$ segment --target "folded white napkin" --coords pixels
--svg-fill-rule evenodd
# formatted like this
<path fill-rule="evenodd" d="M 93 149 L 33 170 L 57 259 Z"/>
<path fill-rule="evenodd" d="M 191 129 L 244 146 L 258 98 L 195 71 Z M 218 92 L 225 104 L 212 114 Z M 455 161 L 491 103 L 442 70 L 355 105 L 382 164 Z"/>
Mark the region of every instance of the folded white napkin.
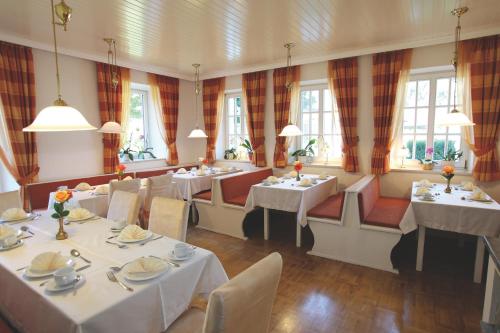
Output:
<path fill-rule="evenodd" d="M 462 188 L 467 191 L 473 191 L 476 187 L 473 182 L 463 182 L 462 184 Z"/>
<path fill-rule="evenodd" d="M 308 178 L 304 178 L 300 181 L 299 185 L 303 186 L 307 186 L 312 185 L 312 180 Z"/>
<path fill-rule="evenodd" d="M 327 179 L 328 175 L 326 173 L 322 172 L 319 176 L 318 178 L 321 180 L 323 180 Z"/>
<path fill-rule="evenodd" d="M 222 172 L 227 172 L 230 170 L 226 167 L 221 167 L 220 170 Z"/>
<path fill-rule="evenodd" d="M 86 191 L 91 189 L 92 188 L 91 185 L 85 182 L 81 182 L 83 183 L 79 183 L 75 188 L 75 190 L 80 191 Z"/>
<path fill-rule="evenodd" d="M 96 186 L 95 193 L 100 194 L 108 194 L 109 192 L 109 185 L 107 184 L 103 185 Z"/>
<path fill-rule="evenodd" d="M 202 165 L 200 169 L 203 170 L 208 170 L 208 166 L 204 165 Z"/>
<path fill-rule="evenodd" d="M 297 171 L 293 170 L 289 172 L 289 176 L 292 178 L 296 178 L 297 176 Z"/>
<path fill-rule="evenodd" d="M 176 173 L 180 174 L 184 174 L 187 173 L 186 169 L 185 168 L 182 168 L 178 169 Z"/>
<path fill-rule="evenodd" d="M 233 166 L 229 168 L 231 169 L 229 170 L 233 171 L 237 170 L 237 168 Z"/>
<path fill-rule="evenodd" d="M 142 178 L 141 181 L 141 187 L 143 187 L 147 186 L 148 180 L 147 178 Z"/>
<path fill-rule="evenodd" d="M 279 182 L 279 179 L 276 177 L 274 176 L 270 176 L 266 178 L 267 181 L 271 183 L 275 183 L 274 184 Z"/>
<path fill-rule="evenodd" d="M 128 225 L 120 232 L 119 237 L 120 239 L 127 240 L 136 240 L 143 239 L 147 236 L 147 231 L 136 225 Z"/>
<path fill-rule="evenodd" d="M 133 178 L 131 176 L 127 176 L 122 180 L 132 180 Z"/>
<path fill-rule="evenodd" d="M 1 216 L 2 220 L 7 221 L 22 219 L 27 217 L 27 214 L 23 209 L 19 208 L 11 208 L 4 211 Z"/>
<path fill-rule="evenodd" d="M 79 220 L 89 218 L 92 216 L 92 213 L 86 209 L 84 208 L 75 208 L 71 210 L 68 216 L 69 221 L 70 220 Z"/>
<path fill-rule="evenodd" d="M 426 187 L 421 187 L 417 188 L 417 190 L 415 194 L 418 195 L 423 195 L 427 193 L 429 193 L 429 189 Z"/>
<path fill-rule="evenodd" d="M 475 189 L 470 197 L 470 199 L 475 200 L 487 200 L 487 196 L 486 193 L 479 189 Z"/>
<path fill-rule="evenodd" d="M 196 171 L 196 175 L 201 176 L 207 175 L 206 174 L 206 173 L 204 169 L 201 169 Z"/>
<path fill-rule="evenodd" d="M 16 234 L 16 230 L 10 226 L 8 225 L 2 224 L 4 225 L 0 225 L 0 239 L 4 239 Z"/>
<path fill-rule="evenodd" d="M 135 274 L 154 273 L 159 272 L 163 270 L 167 267 L 167 263 L 165 261 L 155 258 L 148 257 L 146 258 L 140 258 L 135 260 L 127 265 L 127 272 L 130 274 Z"/>
<path fill-rule="evenodd" d="M 417 186 L 420 187 L 432 187 L 432 183 L 428 180 L 427 179 L 423 179 L 418 182 L 417 181 Z"/>
<path fill-rule="evenodd" d="M 63 267 L 67 265 L 68 259 L 59 253 L 53 252 L 45 252 L 38 255 L 33 259 L 31 263 L 30 270 L 34 272 L 44 272 L 53 271 Z"/>

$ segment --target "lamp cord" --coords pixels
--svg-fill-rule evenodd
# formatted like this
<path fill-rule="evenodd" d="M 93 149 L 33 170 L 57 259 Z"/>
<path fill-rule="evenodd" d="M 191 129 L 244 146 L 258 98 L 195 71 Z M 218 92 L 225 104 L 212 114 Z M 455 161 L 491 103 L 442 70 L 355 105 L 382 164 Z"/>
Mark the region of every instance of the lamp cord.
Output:
<path fill-rule="evenodd" d="M 60 83 L 60 76 L 59 72 L 58 55 L 57 44 L 55 22 L 54 11 L 54 7 L 53 0 L 51 0 L 51 6 L 52 26 L 53 30 L 54 48 L 55 54 L 56 72 L 57 90 L 58 100 L 62 100 L 61 90 Z"/>

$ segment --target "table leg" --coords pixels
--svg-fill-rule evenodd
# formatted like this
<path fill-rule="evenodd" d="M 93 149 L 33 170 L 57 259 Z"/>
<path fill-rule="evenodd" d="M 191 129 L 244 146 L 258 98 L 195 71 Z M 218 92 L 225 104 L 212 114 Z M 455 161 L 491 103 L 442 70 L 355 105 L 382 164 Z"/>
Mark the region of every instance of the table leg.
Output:
<path fill-rule="evenodd" d="M 500 276 L 496 271 L 495 264 L 489 255 L 486 283 L 485 294 L 483 309 L 482 322 L 489 324 L 496 324 L 496 316 L 497 308 L 500 304 Z"/>
<path fill-rule="evenodd" d="M 423 267 L 424 245 L 425 247 L 425 227 L 421 225 L 419 225 L 418 234 L 417 256 L 416 265 L 416 270 L 418 271 L 422 271 Z"/>
<path fill-rule="evenodd" d="M 296 245 L 297 247 L 301 247 L 301 234 L 302 228 L 299 222 L 300 221 L 297 221 L 296 234 Z"/>
<path fill-rule="evenodd" d="M 485 248 L 480 235 L 479 237 L 478 235 L 477 240 L 476 255 L 475 259 L 474 274 L 474 282 L 477 283 L 481 283 L 482 277 L 483 266 L 484 258 L 484 250 Z"/>
<path fill-rule="evenodd" d="M 267 240 L 269 239 L 269 210 L 268 208 L 264 208 L 264 239 Z"/>

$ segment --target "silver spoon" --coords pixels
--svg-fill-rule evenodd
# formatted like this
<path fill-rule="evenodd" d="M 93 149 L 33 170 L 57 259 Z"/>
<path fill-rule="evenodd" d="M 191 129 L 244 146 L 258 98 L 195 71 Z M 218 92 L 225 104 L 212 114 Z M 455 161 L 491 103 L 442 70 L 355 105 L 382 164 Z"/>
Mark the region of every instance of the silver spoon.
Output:
<path fill-rule="evenodd" d="M 90 264 L 92 262 L 87 259 L 81 256 L 80 252 L 78 250 L 74 249 L 73 248 L 70 252 L 71 255 L 76 258 L 77 257 L 79 257 L 86 262 Z"/>
<path fill-rule="evenodd" d="M 123 249 L 128 248 L 127 245 L 115 243 L 107 240 L 105 242 L 112 245 L 116 245 L 118 248 Z"/>
<path fill-rule="evenodd" d="M 29 228 L 28 226 L 21 226 L 21 228 L 20 228 L 23 232 L 27 232 L 31 234 L 31 235 L 35 235 Z"/>

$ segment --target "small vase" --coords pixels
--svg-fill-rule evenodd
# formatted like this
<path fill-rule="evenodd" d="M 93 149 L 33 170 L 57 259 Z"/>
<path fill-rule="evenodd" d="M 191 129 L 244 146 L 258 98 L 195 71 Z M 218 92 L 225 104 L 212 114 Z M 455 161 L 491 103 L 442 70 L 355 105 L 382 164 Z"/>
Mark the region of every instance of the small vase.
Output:
<path fill-rule="evenodd" d="M 63 240 L 68 238 L 68 234 L 64 231 L 64 218 L 60 218 L 58 219 L 59 225 L 59 229 L 56 235 L 56 239 L 59 240 Z"/>
<path fill-rule="evenodd" d="M 299 181 L 301 180 L 300 175 L 300 174 L 297 170 L 297 173 L 296 180 Z"/>
<path fill-rule="evenodd" d="M 445 190 L 444 189 L 445 193 L 451 193 L 452 191 L 450 186 L 451 178 L 447 178 L 447 186 Z"/>

